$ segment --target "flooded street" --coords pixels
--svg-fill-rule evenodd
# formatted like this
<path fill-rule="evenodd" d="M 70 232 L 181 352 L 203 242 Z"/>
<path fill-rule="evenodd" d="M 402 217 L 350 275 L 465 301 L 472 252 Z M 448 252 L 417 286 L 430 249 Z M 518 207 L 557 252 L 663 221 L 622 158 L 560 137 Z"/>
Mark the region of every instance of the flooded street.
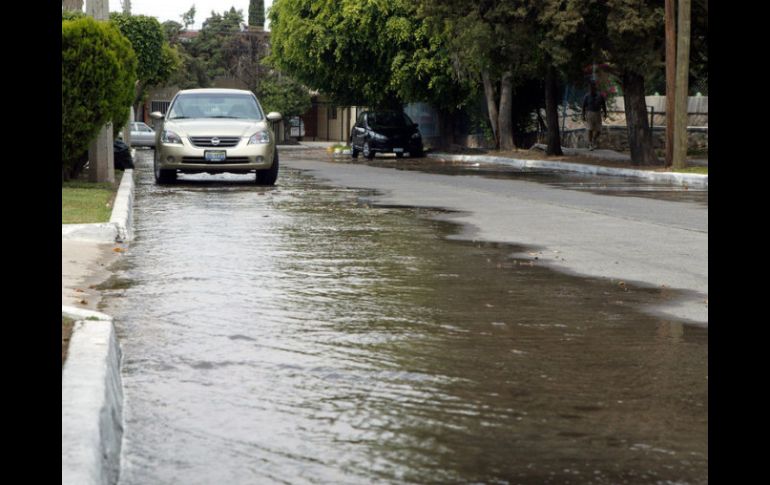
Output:
<path fill-rule="evenodd" d="M 106 311 L 114 317 L 123 352 L 124 421 L 120 484 L 215 484 L 316 483 L 707 484 L 708 328 L 651 316 L 639 308 L 675 298 L 676 292 L 560 273 L 511 255 L 528 249 L 501 244 L 452 240 L 463 228 L 445 218 L 434 219 L 442 210 L 371 205 L 371 192 L 330 186 L 299 170 L 283 167 L 276 187 L 255 186 L 252 175 L 180 176 L 178 185 L 155 186 L 151 169 L 152 151 L 137 151 L 137 182 L 134 215 L 135 236 L 105 294 Z M 304 155 L 285 151 L 281 160 Z"/>

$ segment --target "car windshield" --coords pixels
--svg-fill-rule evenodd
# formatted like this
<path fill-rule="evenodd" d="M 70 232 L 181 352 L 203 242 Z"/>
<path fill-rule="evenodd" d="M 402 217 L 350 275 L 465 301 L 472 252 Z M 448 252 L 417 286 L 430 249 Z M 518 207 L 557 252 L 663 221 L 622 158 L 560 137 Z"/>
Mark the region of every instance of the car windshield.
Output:
<path fill-rule="evenodd" d="M 395 112 L 380 112 L 376 113 L 371 113 L 368 118 L 369 125 L 374 128 L 401 128 L 411 126 L 413 123 L 406 114 Z"/>
<path fill-rule="evenodd" d="M 194 94 L 186 94 L 178 96 L 169 111 L 167 119 L 202 118 L 225 118 L 259 120 L 263 119 L 262 113 L 254 98 L 247 94 L 230 94 L 196 93 Z"/>

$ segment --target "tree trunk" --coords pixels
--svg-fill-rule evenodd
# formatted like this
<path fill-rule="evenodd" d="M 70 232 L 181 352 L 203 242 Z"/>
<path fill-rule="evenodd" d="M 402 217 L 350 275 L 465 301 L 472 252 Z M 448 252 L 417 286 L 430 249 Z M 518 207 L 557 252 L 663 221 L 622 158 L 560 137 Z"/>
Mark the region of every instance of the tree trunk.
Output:
<path fill-rule="evenodd" d="M 676 85 L 675 81 L 676 63 L 676 20 L 674 0 L 665 0 L 665 32 L 666 52 L 665 57 L 666 65 L 665 69 L 666 77 L 666 141 L 665 166 L 672 166 L 673 162 L 674 144 L 675 102 L 675 91 Z"/>
<path fill-rule="evenodd" d="M 559 156 L 563 155 L 561 148 L 560 141 L 557 92 L 556 75 L 555 68 L 550 64 L 547 69 L 545 84 L 545 98 L 546 110 L 547 132 L 547 141 L 546 154 Z"/>
<path fill-rule="evenodd" d="M 632 164 L 642 166 L 661 165 L 655 154 L 652 139 L 652 133 L 649 125 L 646 106 L 643 75 L 628 71 L 624 71 L 622 77 L 628 138 Z"/>
<path fill-rule="evenodd" d="M 512 114 L 512 73 L 509 71 L 503 74 L 501 82 L 499 112 L 498 124 L 500 136 L 500 150 L 511 150 L 516 148 L 513 139 Z"/>
<path fill-rule="evenodd" d="M 449 148 L 455 143 L 454 130 L 454 114 L 446 110 L 439 110 L 438 113 L 440 139 L 440 148 Z"/>
<path fill-rule="evenodd" d="M 489 75 L 488 71 L 482 71 L 482 77 L 489 118 L 494 138 L 494 143 L 497 150 L 500 146 L 500 140 L 498 122 L 498 114 L 497 99 L 494 87 Z"/>
<path fill-rule="evenodd" d="M 690 0 L 679 0 L 678 17 L 677 42 L 675 104 L 675 114 L 673 160 L 673 167 L 679 169 L 685 168 L 687 155 L 688 143 L 687 123 L 688 119 L 688 84 L 690 44 L 690 27 L 691 7 Z"/>

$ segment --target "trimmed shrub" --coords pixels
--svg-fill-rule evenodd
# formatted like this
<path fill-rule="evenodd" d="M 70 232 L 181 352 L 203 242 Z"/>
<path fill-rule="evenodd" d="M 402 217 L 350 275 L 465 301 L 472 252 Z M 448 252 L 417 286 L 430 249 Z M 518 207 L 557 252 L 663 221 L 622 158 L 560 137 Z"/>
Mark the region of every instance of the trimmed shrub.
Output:
<path fill-rule="evenodd" d="M 69 171 L 77 159 L 82 157 L 102 126 L 109 121 L 125 118 L 127 108 L 133 100 L 137 63 L 136 56 L 129 41 L 111 23 L 97 21 L 89 17 L 62 21 L 62 171 L 64 179 L 73 174 Z"/>

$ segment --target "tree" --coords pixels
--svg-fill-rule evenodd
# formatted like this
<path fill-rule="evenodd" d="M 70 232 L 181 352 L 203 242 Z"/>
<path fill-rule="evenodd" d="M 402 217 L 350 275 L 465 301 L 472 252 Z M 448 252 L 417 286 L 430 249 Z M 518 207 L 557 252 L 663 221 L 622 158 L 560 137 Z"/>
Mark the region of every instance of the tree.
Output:
<path fill-rule="evenodd" d="M 248 25 L 253 26 L 264 27 L 265 17 L 264 0 L 250 0 L 249 10 Z"/>
<path fill-rule="evenodd" d="M 307 112 L 311 106 L 311 98 L 308 89 L 304 86 L 290 78 L 273 73 L 266 79 L 261 82 L 256 92 L 261 104 L 266 112 L 275 111 L 281 113 L 284 118 L 301 115 Z"/>
<path fill-rule="evenodd" d="M 543 54 L 537 42 L 537 31 L 530 2 L 519 0 L 421 0 L 421 16 L 438 29 L 452 58 L 457 77 L 482 85 L 490 124 L 497 147 L 504 149 L 514 149 L 512 116 L 515 87 L 535 76 Z"/>
<path fill-rule="evenodd" d="M 191 8 L 180 16 L 182 19 L 184 26 L 185 31 L 190 25 L 194 25 L 194 19 L 196 14 L 196 10 L 194 5 L 192 5 Z"/>
<path fill-rule="evenodd" d="M 163 29 L 157 19 L 141 15 L 129 15 L 121 13 L 113 13 L 109 16 L 111 22 L 118 27 L 123 35 L 129 39 L 137 56 L 138 62 L 137 73 L 138 81 L 133 104 L 137 112 L 145 91 L 149 86 L 162 84 L 171 76 L 178 67 L 180 60 L 179 56 L 170 48 L 166 40 Z"/>
<path fill-rule="evenodd" d="M 62 175 L 65 179 L 76 175 L 81 166 L 74 163 L 87 151 L 89 145 L 104 124 L 109 121 L 125 121 L 126 109 L 131 103 L 136 76 L 137 60 L 129 40 L 125 38 L 115 26 L 105 22 L 100 22 L 88 17 L 62 21 Z"/>
<path fill-rule="evenodd" d="M 205 73 L 206 83 L 217 76 L 227 74 L 229 65 L 227 52 L 223 47 L 227 45 L 235 34 L 240 33 L 240 25 L 243 21 L 243 13 L 232 8 L 220 14 L 212 11 L 211 16 L 204 21 L 198 36 L 191 41 L 186 52 L 195 59 L 199 66 Z"/>
<path fill-rule="evenodd" d="M 161 26 L 163 30 L 166 41 L 171 45 L 178 45 L 180 42 L 180 35 L 183 31 L 184 27 L 181 23 L 174 21 L 169 20 L 162 23 Z"/>
<path fill-rule="evenodd" d="M 624 98 L 626 119 L 632 163 L 636 165 L 660 165 L 661 161 L 655 156 L 645 99 L 645 75 L 654 70 L 662 69 L 665 43 L 663 2 L 652 0 L 643 0 L 632 3 L 625 0 L 609 0 L 594 3 L 589 0 L 584 0 L 583 11 L 594 32 L 594 44 L 597 57 L 603 57 L 611 63 L 621 82 Z"/>
<path fill-rule="evenodd" d="M 339 104 L 400 109 L 405 103 L 424 100 L 439 108 L 443 125 L 454 110 L 466 102 L 470 90 L 453 76 L 452 59 L 439 34 L 428 26 L 418 15 L 417 3 L 409 0 L 330 0 L 322 3 L 309 0 L 283 0 L 274 4 L 269 13 L 271 28 L 271 53 L 268 59 L 269 64 L 309 87 L 322 92 Z"/>

